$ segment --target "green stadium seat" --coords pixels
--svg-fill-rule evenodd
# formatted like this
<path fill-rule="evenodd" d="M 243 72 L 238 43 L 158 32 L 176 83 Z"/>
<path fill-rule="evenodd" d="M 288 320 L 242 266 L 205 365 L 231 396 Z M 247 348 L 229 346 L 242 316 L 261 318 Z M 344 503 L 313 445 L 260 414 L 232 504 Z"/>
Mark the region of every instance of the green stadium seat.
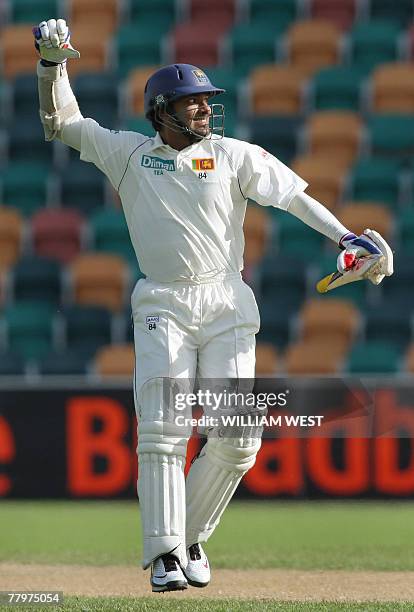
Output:
<path fill-rule="evenodd" d="M 14 117 L 19 118 L 31 119 L 31 121 L 37 125 L 39 124 L 39 110 L 37 86 L 37 77 L 35 73 L 30 74 L 20 74 L 12 81 L 11 94 L 11 98 Z"/>
<path fill-rule="evenodd" d="M 37 369 L 41 375 L 75 375 L 82 376 L 87 374 L 88 369 L 89 357 L 82 352 L 78 352 L 73 350 L 65 350 L 64 352 L 60 351 L 53 351 L 48 353 L 37 362 Z"/>
<path fill-rule="evenodd" d="M 285 29 L 299 16 L 298 12 L 299 6 L 298 0 L 279 0 L 276 2 L 273 0 L 250 0 L 250 19 L 252 23 L 258 22 L 265 23 L 272 23 Z"/>
<path fill-rule="evenodd" d="M 245 75 L 252 69 L 261 64 L 273 63 L 276 59 L 276 41 L 284 32 L 285 27 L 277 22 L 269 21 L 247 24 L 236 25 L 228 34 L 227 41 L 232 60 L 232 67 L 234 72 L 238 75 Z"/>
<path fill-rule="evenodd" d="M 13 0 L 10 2 L 11 16 L 10 21 L 14 23 L 28 23 L 34 25 L 40 23 L 43 19 L 48 19 L 59 14 L 58 3 L 56 0 Z"/>
<path fill-rule="evenodd" d="M 398 252 L 394 258 L 394 274 L 382 283 L 382 293 L 387 303 L 414 304 L 414 259 L 412 251 L 405 252 Z"/>
<path fill-rule="evenodd" d="M 33 161 L 29 162 L 19 162 L 11 163 L 2 170 L 0 177 L 2 197 L 1 195 L 2 203 L 15 207 L 23 214 L 28 216 L 38 209 L 46 204 L 48 193 L 49 167 L 45 164 Z"/>
<path fill-rule="evenodd" d="M 371 201 L 381 203 L 392 209 L 398 207 L 400 190 L 400 175 L 398 162 L 392 160 L 380 159 L 371 157 L 358 160 L 352 168 L 350 172 L 350 198 L 354 201 Z"/>
<path fill-rule="evenodd" d="M 129 0 L 129 15 L 130 21 L 141 26 L 148 26 L 149 28 L 153 28 L 155 22 L 163 28 L 163 32 L 167 32 L 174 24 L 175 20 L 175 0 Z"/>
<path fill-rule="evenodd" d="M 369 5 L 370 15 L 372 19 L 381 19 L 396 23 L 397 24 L 402 27 L 407 27 L 414 18 L 414 9 L 412 0 L 398 0 L 398 3 L 394 0 L 370 0 Z"/>
<path fill-rule="evenodd" d="M 365 337 L 369 342 L 374 341 L 386 342 L 394 344 L 401 349 L 405 349 L 411 340 L 411 314 L 409 306 L 403 306 L 397 307 L 384 301 L 377 307 L 364 310 L 365 324 Z"/>
<path fill-rule="evenodd" d="M 283 348 L 289 343 L 289 321 L 291 316 L 294 315 L 294 311 L 277 308 L 272 298 L 259 300 L 259 308 L 261 321 L 261 325 L 257 340 L 263 342 L 269 342 L 279 348 Z"/>
<path fill-rule="evenodd" d="M 94 164 L 74 159 L 69 162 L 62 171 L 61 176 L 61 200 L 64 206 L 75 208 L 86 215 L 90 215 L 95 210 L 103 207 L 105 200 L 105 183 L 106 179 L 102 172 L 98 170 Z"/>
<path fill-rule="evenodd" d="M 320 256 L 323 249 L 324 238 L 320 233 L 316 232 L 293 215 L 274 209 L 273 221 L 277 234 L 278 238 L 277 242 L 278 246 L 278 251 L 284 255 L 296 256 L 305 260 L 315 259 Z"/>
<path fill-rule="evenodd" d="M 14 376 L 18 375 L 20 376 L 24 375 L 25 371 L 25 363 L 23 358 L 19 355 L 15 353 L 8 351 L 2 351 L 0 354 L 0 377 L 5 376 Z"/>
<path fill-rule="evenodd" d="M 61 271 L 59 263 L 55 260 L 31 255 L 21 258 L 12 270 L 12 281 L 11 283 L 14 299 L 20 301 L 29 301 L 44 302 L 52 305 L 59 304 L 61 297 Z"/>
<path fill-rule="evenodd" d="M 279 254 L 276 256 L 269 256 L 265 258 L 261 267 L 261 295 L 263 300 L 271 301 L 274 305 L 275 313 L 278 309 L 290 312 L 298 308 L 304 299 L 306 284 L 306 271 L 305 264 L 302 259 L 296 257 Z"/>
<path fill-rule="evenodd" d="M 114 127 L 118 117 L 118 84 L 116 75 L 112 73 L 87 73 L 83 72 L 76 77 L 73 84 L 73 87 L 79 106 L 84 117 L 91 117 L 101 125 L 108 128 Z"/>
<path fill-rule="evenodd" d="M 411 206 L 404 210 L 399 214 L 397 219 L 399 240 L 401 249 L 404 252 L 414 252 L 414 207 L 411 203 Z"/>
<path fill-rule="evenodd" d="M 357 67 L 352 67 L 340 66 L 336 67 L 325 68 L 317 73 L 313 78 L 311 82 L 312 102 L 314 110 L 345 110 L 358 111 L 360 107 L 360 97 L 362 78 L 360 73 Z"/>
<path fill-rule="evenodd" d="M 112 253 L 120 255 L 129 263 L 136 265 L 136 255 L 131 243 L 128 229 L 123 211 L 112 208 L 113 209 L 103 210 L 96 213 L 90 218 L 90 227 L 93 237 L 93 247 L 94 251 Z"/>
<path fill-rule="evenodd" d="M 150 122 L 143 116 L 132 116 L 124 118 L 122 125 L 122 129 L 129 131 L 137 132 L 146 136 L 151 137 L 155 136 L 155 131 Z"/>
<path fill-rule="evenodd" d="M 6 334 L 9 348 L 13 352 L 17 354 L 26 360 L 34 359 L 38 359 L 42 357 L 51 350 L 53 338 L 53 318 L 54 310 L 49 304 L 27 301 L 22 302 L 16 302 L 5 308 L 4 315 L 4 319 L 6 326 Z"/>
<path fill-rule="evenodd" d="M 297 152 L 297 135 L 302 125 L 302 118 L 299 116 L 291 116 L 281 115 L 277 116 L 253 117 L 249 120 L 248 126 L 250 131 L 249 140 L 254 143 L 262 147 L 277 157 L 284 163 L 289 164 Z"/>
<path fill-rule="evenodd" d="M 161 65 L 161 38 L 166 32 L 165 27 L 162 23 L 158 27 L 158 21 L 156 20 L 139 26 L 132 23 L 121 27 L 116 34 L 114 42 L 117 56 L 118 66 L 118 72 L 121 77 L 125 77 L 130 71 L 138 66 L 147 65 Z"/>
<path fill-rule="evenodd" d="M 359 22 L 350 30 L 349 36 L 351 63 L 359 68 L 361 74 L 367 74 L 377 65 L 382 63 L 396 61 L 398 58 L 398 38 L 400 34 L 400 28 L 392 22 L 377 20 L 379 21 Z"/>
<path fill-rule="evenodd" d="M 414 155 L 414 116 L 410 115 L 378 115 L 370 115 L 367 121 L 367 128 L 369 133 L 369 137 L 371 154 L 391 158 L 397 159 L 401 164 L 409 162 Z"/>
<path fill-rule="evenodd" d="M 71 351 L 74 351 L 87 357 L 93 355 L 100 346 L 111 343 L 111 312 L 105 308 L 92 306 L 71 305 L 65 308 L 62 312 L 63 316 L 64 334 L 67 348 Z"/>
<path fill-rule="evenodd" d="M 391 374 L 398 371 L 402 357 L 402 353 L 394 344 L 385 342 L 375 341 L 356 344 L 351 350 L 347 358 L 345 367 L 348 372 L 354 374 Z"/>
<path fill-rule="evenodd" d="M 9 137 L 8 152 L 9 160 L 15 162 L 19 161 L 30 162 L 34 160 L 45 162 L 51 165 L 53 163 L 54 151 L 53 143 L 45 142 L 44 133 L 39 117 L 33 116 L 30 118 L 23 116 L 15 119 L 12 125 L 10 125 L 8 131 Z M 34 90 L 32 98 L 37 107 L 38 103 L 35 99 L 36 90 Z"/>

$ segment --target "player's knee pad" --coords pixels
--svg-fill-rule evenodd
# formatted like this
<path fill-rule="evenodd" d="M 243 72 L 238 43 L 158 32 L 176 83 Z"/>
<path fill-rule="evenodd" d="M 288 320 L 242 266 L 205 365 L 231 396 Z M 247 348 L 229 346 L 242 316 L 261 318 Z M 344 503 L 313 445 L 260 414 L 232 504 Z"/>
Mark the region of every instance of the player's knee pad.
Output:
<path fill-rule="evenodd" d="M 238 473 L 242 475 L 248 471 L 255 463 L 256 456 L 261 444 L 261 438 L 230 438 L 210 437 L 205 447 L 205 452 L 208 456 L 212 464 L 216 465 L 222 469 Z"/>

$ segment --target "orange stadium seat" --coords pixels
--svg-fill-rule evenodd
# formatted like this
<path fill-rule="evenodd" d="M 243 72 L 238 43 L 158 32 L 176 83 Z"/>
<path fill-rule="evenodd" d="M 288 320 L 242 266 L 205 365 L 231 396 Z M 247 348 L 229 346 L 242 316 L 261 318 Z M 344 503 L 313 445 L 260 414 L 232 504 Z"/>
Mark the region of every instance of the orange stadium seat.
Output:
<path fill-rule="evenodd" d="M 339 28 L 345 30 L 351 27 L 355 19 L 357 11 L 357 4 L 358 0 L 311 0 L 310 9 L 312 18 L 328 20 L 335 24 Z"/>
<path fill-rule="evenodd" d="M 307 193 L 332 210 L 337 206 L 343 192 L 346 173 L 346 169 L 344 163 L 340 160 L 329 157 L 318 157 L 314 155 L 296 157 L 291 166 L 292 169 L 308 183 Z"/>
<path fill-rule="evenodd" d="M 256 346 L 256 377 L 269 376 L 276 375 L 278 368 L 278 356 L 277 351 L 274 345 L 270 343 L 264 342 L 258 342 Z"/>
<path fill-rule="evenodd" d="M 101 72 L 108 68 L 108 51 L 107 46 L 108 42 L 106 36 L 103 36 L 101 31 L 95 28 L 91 29 L 87 22 L 76 24 L 71 30 L 72 34 L 71 38 L 75 47 L 80 51 L 81 57 L 70 62 L 68 68 L 69 76 L 72 77 L 81 72 Z"/>
<path fill-rule="evenodd" d="M 133 342 L 126 344 L 118 344 L 105 346 L 98 350 L 95 356 L 94 363 L 95 370 L 100 376 L 107 377 L 132 377 L 135 365 L 135 355 Z"/>
<path fill-rule="evenodd" d="M 209 20 L 182 23 L 175 28 L 172 38 L 174 61 L 181 63 L 188 63 L 200 66 L 216 66 L 219 62 L 219 43 L 227 28 L 227 24 L 216 23 L 213 17 Z"/>
<path fill-rule="evenodd" d="M 70 0 L 70 22 L 74 30 L 79 26 L 84 26 L 88 23 L 92 25 L 91 30 L 98 33 L 102 36 L 111 33 L 117 28 L 119 17 L 119 0 Z M 72 41 L 76 42 L 75 37 Z"/>
<path fill-rule="evenodd" d="M 35 213 L 31 220 L 32 240 L 35 251 L 37 255 L 56 259 L 62 263 L 68 263 L 78 255 L 81 249 L 81 234 L 83 219 L 81 215 L 77 210 L 68 208 L 62 209 L 58 209 L 44 208 Z"/>
<path fill-rule="evenodd" d="M 292 25 L 287 34 L 287 47 L 289 62 L 299 70 L 306 76 L 310 76 L 318 70 L 330 65 L 337 64 L 340 59 L 340 52 L 339 43 L 341 34 L 339 29 L 327 20 L 304 20 L 298 21 Z"/>
<path fill-rule="evenodd" d="M 144 92 L 145 86 L 149 78 L 160 66 L 147 66 L 136 68 L 129 73 L 126 84 L 127 92 L 126 90 L 127 96 L 128 110 L 129 114 L 144 115 Z"/>
<path fill-rule="evenodd" d="M 250 75 L 251 100 L 252 112 L 256 115 L 298 114 L 302 111 L 304 79 L 300 71 L 296 71 L 294 67 L 287 65 L 268 64 L 259 66 L 252 71 Z"/>
<path fill-rule="evenodd" d="M 362 138 L 362 131 L 363 125 L 359 114 L 351 111 L 322 111 L 310 115 L 307 126 L 308 130 L 309 144 L 309 153 L 313 155 L 330 157 L 342 160 L 345 164 L 349 164 L 355 159 L 358 154 Z"/>
<path fill-rule="evenodd" d="M 236 11 L 235 0 L 210 0 L 207 2 L 204 0 L 190 0 L 190 13 L 192 21 L 200 21 L 206 19 L 211 20 L 211 16 L 214 15 L 214 19 L 221 27 L 223 26 L 230 27 L 234 21 Z"/>
<path fill-rule="evenodd" d="M 113 311 L 117 311 L 121 310 L 124 303 L 124 297 L 127 279 L 127 265 L 122 258 L 116 255 L 108 254 L 86 253 L 78 256 L 71 264 L 71 271 L 74 300 L 78 304 L 103 306 Z"/>
<path fill-rule="evenodd" d="M 250 205 L 247 208 L 244 223 L 245 249 L 244 254 L 244 260 L 246 267 L 254 266 L 260 262 L 264 256 L 270 235 L 270 219 L 267 212 L 263 207 Z"/>
<path fill-rule="evenodd" d="M 19 212 L 13 208 L 0 206 L 0 271 L 8 268 L 16 263 L 20 255 L 23 225 L 23 219 Z"/>
<path fill-rule="evenodd" d="M 317 342 L 332 342 L 336 347 L 342 344 L 344 351 L 348 348 L 356 333 L 359 323 L 359 314 L 357 308 L 349 301 L 334 298 L 327 300 L 315 298 L 306 301 L 300 313 L 299 318 L 301 326 L 301 336 L 303 340 L 310 343 Z"/>
<path fill-rule="evenodd" d="M 334 374 L 338 372 L 342 364 L 343 356 L 343 348 L 342 343 L 337 344 L 330 342 L 311 342 L 301 341 L 296 343 L 289 345 L 285 354 L 285 371 L 291 375 L 304 375 L 309 374 L 313 375 Z"/>
<path fill-rule="evenodd" d="M 34 46 L 32 29 L 32 25 L 10 25 L 3 28 L 0 34 L 0 39 L 2 63 L 2 70 L 4 77 L 10 79 L 21 73 L 33 73 L 35 70 L 35 66 L 38 56 Z"/>
<path fill-rule="evenodd" d="M 338 212 L 338 217 L 343 224 L 357 235 L 361 234 L 366 228 L 373 228 L 388 240 L 390 236 L 392 228 L 393 216 L 391 212 L 388 208 L 380 204 L 373 202 L 346 202 Z"/>
<path fill-rule="evenodd" d="M 409 346 L 405 358 L 405 366 L 407 371 L 411 373 L 414 373 L 414 343 Z"/>
<path fill-rule="evenodd" d="M 381 65 L 375 70 L 372 76 L 372 111 L 379 113 L 414 113 L 414 67 L 412 63 L 404 62 L 396 62 Z"/>

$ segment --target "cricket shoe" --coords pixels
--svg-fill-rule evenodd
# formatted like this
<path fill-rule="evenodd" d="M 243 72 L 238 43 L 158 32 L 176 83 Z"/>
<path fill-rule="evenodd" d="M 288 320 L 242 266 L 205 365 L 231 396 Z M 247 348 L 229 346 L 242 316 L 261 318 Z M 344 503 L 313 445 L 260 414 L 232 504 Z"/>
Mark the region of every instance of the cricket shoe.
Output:
<path fill-rule="evenodd" d="M 207 586 L 210 581 L 210 566 L 207 557 L 200 544 L 196 543 L 189 547 L 187 551 L 187 557 L 188 563 L 186 567 L 183 571 L 188 583 L 192 586 L 201 588 Z"/>
<path fill-rule="evenodd" d="M 161 592 L 187 589 L 188 585 L 187 581 L 179 564 L 177 558 L 170 554 L 166 554 L 159 557 L 152 563 L 151 570 L 151 578 L 150 580 L 153 592 Z"/>

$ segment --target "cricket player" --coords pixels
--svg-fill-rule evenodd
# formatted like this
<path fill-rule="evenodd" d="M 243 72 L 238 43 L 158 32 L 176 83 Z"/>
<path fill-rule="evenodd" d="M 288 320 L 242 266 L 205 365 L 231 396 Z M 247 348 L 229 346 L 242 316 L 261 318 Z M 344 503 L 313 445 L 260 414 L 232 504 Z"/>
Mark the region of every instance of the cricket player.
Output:
<path fill-rule="evenodd" d="M 339 245 L 343 253 L 339 261 L 342 274 L 363 256 L 380 255 L 382 263 L 369 278 L 376 283 L 392 271 L 392 252 L 382 237 L 370 230 L 358 237 L 341 224 L 326 208 L 304 192 L 308 184 L 262 147 L 223 136 L 224 107 L 209 102 L 221 92 L 198 67 L 186 64 L 167 65 L 154 73 L 145 85 L 145 115 L 154 127 L 155 136 L 109 130 L 82 116 L 68 79 L 65 60 L 80 56 L 72 46 L 66 21 L 51 19 L 34 28 L 35 42 L 41 57 L 37 67 L 41 119 L 48 142 L 56 138 L 79 151 L 82 160 L 96 164 L 118 191 L 139 265 L 147 278 L 138 281 L 132 295 L 136 365 L 134 380 L 134 396 L 138 420 L 139 494 L 143 533 L 143 568 L 151 568 L 151 590 L 159 592 L 206 586 L 210 580 L 210 567 L 202 545 L 212 534 L 244 474 L 254 465 L 261 438 L 242 431 L 239 436 L 225 436 L 209 428 L 207 441 L 184 480 L 184 469 L 187 443 L 191 430 L 166 417 L 163 392 L 163 380 L 223 379 L 253 379 L 255 366 L 255 335 L 259 329 L 259 313 L 252 290 L 242 281 L 244 239 L 243 223 L 248 197 L 263 206 L 274 206 L 292 214 Z"/>

